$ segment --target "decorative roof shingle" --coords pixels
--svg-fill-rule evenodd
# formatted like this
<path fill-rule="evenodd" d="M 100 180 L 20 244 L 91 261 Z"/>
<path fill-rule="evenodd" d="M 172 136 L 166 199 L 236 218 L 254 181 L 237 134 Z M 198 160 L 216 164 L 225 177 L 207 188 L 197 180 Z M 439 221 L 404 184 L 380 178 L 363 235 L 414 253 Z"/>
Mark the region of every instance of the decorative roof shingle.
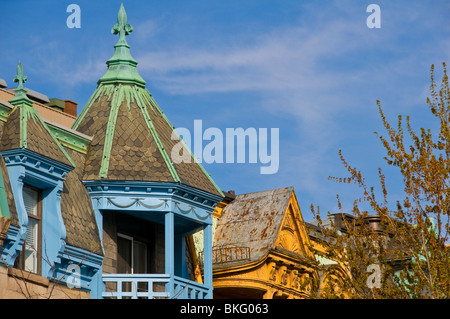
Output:
<path fill-rule="evenodd" d="M 67 174 L 61 198 L 61 212 L 66 229 L 67 236 L 66 240 L 69 245 L 75 246 L 103 256 L 99 231 L 97 226 L 94 212 L 89 194 L 81 181 L 83 170 L 84 155 L 76 151 L 66 148 L 66 152 L 70 155 L 76 165 L 75 169 Z"/>

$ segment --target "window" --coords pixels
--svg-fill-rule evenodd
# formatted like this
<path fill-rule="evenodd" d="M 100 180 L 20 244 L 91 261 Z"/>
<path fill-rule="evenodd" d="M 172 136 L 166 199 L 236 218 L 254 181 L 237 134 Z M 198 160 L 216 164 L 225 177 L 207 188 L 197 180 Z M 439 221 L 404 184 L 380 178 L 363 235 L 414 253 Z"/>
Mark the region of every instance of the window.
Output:
<path fill-rule="evenodd" d="M 26 211 L 28 215 L 28 223 L 26 236 L 23 250 L 18 259 L 18 268 L 33 273 L 40 274 L 41 270 L 40 255 L 41 257 L 41 235 L 42 215 L 41 192 L 34 188 L 24 184 L 23 191 L 23 198 Z"/>
<path fill-rule="evenodd" d="M 147 247 L 146 243 L 139 241 L 132 237 L 119 233 L 117 238 L 118 254 L 118 273 L 125 273 L 132 274 L 147 273 Z"/>
<path fill-rule="evenodd" d="M 117 273 L 128 274 L 143 274 L 148 273 L 147 264 L 147 244 L 137 240 L 133 237 L 118 233 L 117 236 L 118 261 L 117 268 Z M 139 282 L 135 288 L 138 291 L 143 292 L 147 292 L 149 288 L 147 282 Z M 122 282 L 122 286 L 121 288 L 123 292 L 132 292 L 132 282 Z"/>

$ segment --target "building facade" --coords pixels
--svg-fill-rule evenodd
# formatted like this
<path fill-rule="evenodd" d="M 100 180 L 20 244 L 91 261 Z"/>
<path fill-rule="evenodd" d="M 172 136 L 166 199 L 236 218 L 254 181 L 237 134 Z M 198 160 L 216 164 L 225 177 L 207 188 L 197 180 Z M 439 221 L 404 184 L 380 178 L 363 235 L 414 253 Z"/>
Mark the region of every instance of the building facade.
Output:
<path fill-rule="evenodd" d="M 45 96 L 24 87 L 27 78 L 20 63 L 14 81 L 19 85 L 14 89 L 0 88 L 0 171 L 0 232 L 1 257 L 0 264 L 0 297 L 53 298 L 71 297 L 90 298 L 212 298 L 212 212 L 223 197 L 222 192 L 182 142 L 136 70 L 137 62 L 132 58 L 126 38 L 133 30 L 122 4 L 112 31 L 119 37 L 113 55 L 107 62 L 107 70 L 87 103 L 77 118 L 73 101 L 53 99 L 47 101 Z M 200 230 L 204 233 L 204 269 L 200 274 L 191 235 Z M 182 144 L 182 154 L 190 154 L 191 161 L 176 163 L 168 156 L 176 143 Z M 37 293 L 24 294 L 31 289 Z"/>
<path fill-rule="evenodd" d="M 24 86 L 28 80 L 19 61 L 15 79 L 17 88 L 10 88 L 0 78 L 0 298 L 181 298 L 188 299 L 231 298 L 254 298 L 287 299 L 310 298 L 314 283 L 342 276 L 333 261 L 325 260 L 320 238 L 312 231 L 314 227 L 304 222 L 293 187 L 239 195 L 221 191 L 183 143 L 146 86 L 146 81 L 140 76 L 126 40 L 133 30 L 122 4 L 112 31 L 118 38 L 113 55 L 107 62 L 107 71 L 98 81 L 96 89 L 77 117 L 77 104 L 70 100 L 51 99 Z M 172 151 L 176 146 L 184 161 L 177 161 L 172 158 Z"/>

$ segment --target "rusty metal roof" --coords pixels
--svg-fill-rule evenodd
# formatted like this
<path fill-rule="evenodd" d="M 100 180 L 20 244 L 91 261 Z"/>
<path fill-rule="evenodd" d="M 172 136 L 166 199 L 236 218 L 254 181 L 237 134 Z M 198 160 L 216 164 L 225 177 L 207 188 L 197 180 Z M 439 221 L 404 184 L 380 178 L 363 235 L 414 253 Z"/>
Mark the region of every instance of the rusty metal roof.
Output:
<path fill-rule="evenodd" d="M 274 247 L 289 200 L 293 191 L 293 186 L 284 188 L 239 195 L 227 206 L 224 209 L 221 217 L 218 221 L 217 227 L 215 231 L 214 246 L 229 247 L 237 246 L 250 248 L 250 258 L 230 263 L 223 266 L 224 267 L 236 266 L 241 264 L 255 262 L 262 258 Z M 221 267 L 220 265 L 216 265 L 214 268 Z"/>

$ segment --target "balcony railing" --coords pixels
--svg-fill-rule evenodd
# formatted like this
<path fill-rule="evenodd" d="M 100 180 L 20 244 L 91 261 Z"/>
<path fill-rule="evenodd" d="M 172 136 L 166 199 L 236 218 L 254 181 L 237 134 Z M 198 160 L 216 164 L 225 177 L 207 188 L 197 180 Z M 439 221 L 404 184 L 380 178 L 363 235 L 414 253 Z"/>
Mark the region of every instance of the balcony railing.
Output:
<path fill-rule="evenodd" d="M 212 254 L 212 260 L 213 264 L 220 264 L 238 261 L 245 260 L 251 260 L 250 253 L 250 247 L 236 247 L 238 246 L 225 247 L 219 246 L 221 247 L 213 247 Z M 198 258 L 200 267 L 203 268 L 203 251 L 200 251 Z"/>
<path fill-rule="evenodd" d="M 174 277 L 174 292 L 173 299 L 207 299 L 209 294 L 210 290 L 203 285 L 197 282 L 191 281 L 191 280 L 175 276 Z"/>
<path fill-rule="evenodd" d="M 210 290 L 200 283 L 176 276 L 171 276 L 168 274 L 102 274 L 103 281 L 106 285 L 106 291 L 102 293 L 102 298 L 119 299 L 204 299 L 209 298 Z"/>

